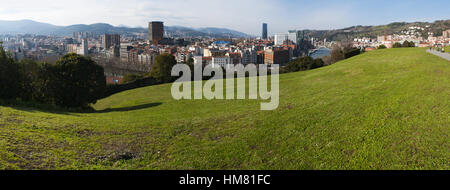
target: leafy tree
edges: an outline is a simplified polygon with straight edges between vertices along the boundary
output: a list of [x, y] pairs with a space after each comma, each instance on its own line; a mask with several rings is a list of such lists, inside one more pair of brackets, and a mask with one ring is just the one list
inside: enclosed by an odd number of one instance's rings
[[401, 48], [402, 46], [402, 44], [398, 42], [396, 42], [395, 44], [394, 42], [393, 48]]
[[331, 52], [331, 62], [334, 63], [338, 62], [338, 61], [346, 59], [345, 58], [345, 56], [343, 50], [338, 46], [334, 46]]
[[19, 77], [18, 79], [20, 87], [20, 92], [19, 97], [23, 100], [27, 101], [31, 101], [35, 100], [34, 96], [38, 90], [35, 85], [39, 81], [39, 77], [38, 74], [41, 68], [41, 65], [32, 60], [28, 59], [24, 59], [17, 63], [19, 64], [18, 65]]
[[161, 82], [169, 82], [173, 81], [173, 77], [171, 75], [171, 71], [173, 66], [177, 63], [175, 58], [173, 55], [168, 54], [164, 54], [160, 55], [155, 58], [155, 62], [149, 75]]
[[10, 55], [4, 51], [4, 50], [0, 42], [0, 98], [5, 99], [13, 99], [18, 97], [20, 91], [18, 78], [19, 78], [18, 66], [14, 61]]
[[386, 49], [387, 47], [383, 44], [379, 46], [378, 45], [377, 49]]
[[94, 103], [101, 97], [102, 97], [106, 87], [106, 79], [104, 73], [104, 69], [89, 58], [75, 54], [68, 54], [64, 56], [53, 65], [45, 64], [40, 75], [43, 79], [41, 85], [45, 88], [44, 95], [51, 98], [51, 102], [57, 105], [68, 107], [87, 107], [89, 104]]
[[408, 41], [404, 41], [404, 44], [403, 42], [402, 47], [410, 47], [410, 43]]
[[344, 58], [347, 59], [360, 54], [361, 53], [360, 49], [356, 48], [355, 48], [351, 47], [353, 48], [348, 48], [344, 49]]
[[308, 70], [319, 68], [324, 66], [324, 63], [322, 59], [312, 59], [314, 58], [307, 56], [309, 57], [302, 57], [292, 61], [287, 64], [283, 71], [284, 72], [294, 72]]
[[325, 64], [323, 60], [321, 59], [315, 59], [312, 64], [311, 63], [310, 69], [314, 69], [319, 68], [325, 66]]

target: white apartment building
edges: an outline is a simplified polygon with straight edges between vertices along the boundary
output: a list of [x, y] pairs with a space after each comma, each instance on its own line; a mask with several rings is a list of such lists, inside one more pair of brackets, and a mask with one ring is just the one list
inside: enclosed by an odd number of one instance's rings
[[226, 56], [220, 56], [216, 57], [212, 57], [212, 65], [213, 67], [220, 66], [224, 68], [229, 64], [231, 64], [230, 57]]
[[144, 65], [153, 65], [154, 61], [156, 56], [151, 54], [139, 54], [138, 57], [138, 63]]
[[283, 45], [284, 42], [288, 40], [293, 42], [296, 43], [297, 43], [297, 33], [295, 32], [291, 33], [284, 33], [276, 34], [275, 37], [274, 41], [275, 45]]

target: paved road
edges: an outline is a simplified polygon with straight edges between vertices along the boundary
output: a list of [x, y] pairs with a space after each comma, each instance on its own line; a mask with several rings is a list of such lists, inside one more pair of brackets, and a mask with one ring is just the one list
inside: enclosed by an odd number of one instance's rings
[[443, 53], [438, 51], [432, 50], [427, 50], [427, 52], [438, 56], [450, 61], [450, 53]]

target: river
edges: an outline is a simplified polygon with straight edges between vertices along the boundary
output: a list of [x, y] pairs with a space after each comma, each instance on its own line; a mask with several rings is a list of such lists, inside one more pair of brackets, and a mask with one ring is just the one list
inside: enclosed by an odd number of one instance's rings
[[315, 53], [310, 54], [311, 57], [315, 59], [320, 58], [327, 56], [330, 56], [331, 54], [331, 50], [327, 48], [319, 48], [319, 49], [314, 52]]

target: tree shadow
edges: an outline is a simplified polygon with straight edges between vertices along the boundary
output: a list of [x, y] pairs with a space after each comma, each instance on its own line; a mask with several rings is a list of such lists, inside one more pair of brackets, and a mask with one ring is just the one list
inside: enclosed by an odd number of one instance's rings
[[107, 108], [109, 109], [95, 111], [95, 113], [104, 113], [117, 112], [134, 111], [148, 108], [155, 107], [163, 104], [159, 102], [156, 103], [153, 103], [145, 104], [134, 106], [129, 107], [115, 108]]
[[98, 110], [98, 111], [91, 107], [85, 108], [63, 108], [52, 105], [43, 104], [31, 102], [19, 102], [14, 100], [8, 101], [0, 100], [0, 106], [9, 107], [13, 109], [28, 112], [41, 112], [55, 114], [67, 115], [78, 116], [78, 114], [89, 113], [106, 113], [115, 112], [128, 111], [132, 111], [154, 107], [161, 105], [163, 103], [157, 102], [159, 103], [152, 103], [139, 105], [135, 106], [119, 108], [110, 108], [103, 110]]
[[53, 105], [39, 103], [33, 102], [25, 102], [13, 100], [0, 100], [0, 106], [7, 107], [17, 110], [27, 112], [33, 113], [34, 112], [39, 112], [55, 114], [68, 115], [73, 115], [77, 113], [81, 113], [86, 112], [81, 108], [64, 108]]

